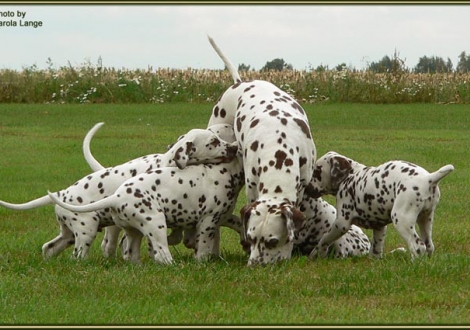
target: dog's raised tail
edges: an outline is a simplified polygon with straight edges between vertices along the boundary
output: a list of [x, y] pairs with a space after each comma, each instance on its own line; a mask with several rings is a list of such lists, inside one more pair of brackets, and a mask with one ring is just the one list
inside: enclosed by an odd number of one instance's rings
[[19, 204], [10, 203], [3, 201], [0, 200], [0, 206], [2, 206], [8, 209], [17, 210], [28, 210], [52, 204], [52, 200], [47, 195], [25, 203]]
[[443, 178], [447, 175], [454, 170], [454, 166], [450, 164], [449, 164], [442, 167], [438, 170], [432, 173], [430, 173], [430, 181], [433, 183], [437, 183]]
[[104, 123], [100, 122], [93, 126], [93, 127], [86, 135], [84, 139], [82, 148], [83, 150], [84, 157], [91, 169], [95, 172], [104, 169], [104, 167], [95, 159], [90, 150], [90, 142], [94, 135]]
[[53, 203], [59, 205], [59, 206], [72, 212], [76, 212], [81, 213], [98, 211], [107, 208], [111, 208], [114, 206], [116, 197], [113, 195], [92, 203], [83, 205], [74, 205], [63, 202], [57, 195], [56, 193], [52, 193], [48, 191], [49, 198], [51, 199]]
[[233, 64], [225, 55], [220, 49], [212, 38], [208, 35], [208, 38], [210, 43], [219, 56], [223, 61], [226, 67], [230, 73], [235, 83], [243, 82], [242, 81], [237, 70]]

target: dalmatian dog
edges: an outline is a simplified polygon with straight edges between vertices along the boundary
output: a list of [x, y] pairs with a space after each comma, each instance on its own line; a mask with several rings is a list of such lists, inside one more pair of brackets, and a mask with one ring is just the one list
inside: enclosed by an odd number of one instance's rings
[[309, 184], [313, 173], [313, 167], [316, 157], [316, 150], [305, 111], [293, 97], [267, 81], [258, 80], [243, 82], [234, 66], [218, 47], [210, 36], [209, 41], [231, 74], [234, 84], [225, 91], [214, 107], [208, 125], [224, 123], [234, 125], [240, 153], [242, 154], [245, 173], [245, 189], [248, 204], [241, 209], [241, 217], [245, 227], [247, 241], [250, 245], [249, 267], [257, 264], [264, 265], [291, 258], [295, 232], [302, 227], [305, 217], [298, 208], [302, 200], [305, 187]]
[[[205, 129], [193, 129], [179, 139], [166, 153], [148, 155], [121, 165], [100, 170], [86, 176], [67, 188], [57, 192], [66, 202], [79, 205], [91, 203], [110, 195], [127, 179], [161, 166], [173, 166], [179, 169], [183, 169], [190, 164], [213, 163], [229, 162], [236, 156], [237, 150], [236, 143], [228, 143], [222, 140], [212, 132]], [[114, 225], [113, 216], [109, 209], [97, 209], [92, 212], [78, 214], [56, 205], [55, 209], [56, 217], [60, 227], [60, 233], [57, 237], [43, 245], [42, 250], [43, 256], [47, 258], [58, 255], [70, 245], [75, 244], [73, 256], [77, 258], [85, 258], [92, 243], [98, 231], [105, 227]], [[47, 205], [53, 204], [52, 199], [47, 195], [26, 203], [16, 204], [0, 201], [0, 205], [6, 208], [16, 210], [27, 210]], [[107, 247], [115, 251], [115, 247]]]
[[[105, 231], [101, 246], [104, 256], [108, 257], [116, 254], [116, 248], [121, 230], [118, 226], [108, 226], [103, 230]], [[91, 152], [90, 145], [92, 139], [103, 123], [99, 123], [94, 126], [86, 135], [83, 142], [83, 155], [88, 164], [93, 171], [100, 171], [106, 168], [95, 158]], [[185, 246], [189, 248], [195, 248], [195, 238], [196, 234], [195, 229], [186, 229], [184, 236], [182, 227], [172, 229], [171, 234], [167, 237], [168, 245], [177, 245], [184, 239]], [[232, 125], [224, 124], [218, 124], [207, 127], [208, 131], [212, 132], [225, 142], [232, 143], [236, 141]], [[244, 245], [244, 236], [242, 232], [242, 227], [240, 217], [233, 215], [230, 217], [225, 217], [221, 223], [221, 226], [225, 226], [237, 231], [240, 236], [240, 243]], [[152, 164], [148, 159], [158, 159], [162, 155], [156, 154], [152, 157], [146, 156], [131, 161], [135, 164], [141, 162], [149, 165], [148, 169], [161, 167], [159, 163]], [[125, 239], [124, 236], [120, 243], [121, 247], [125, 246]], [[185, 138], [185, 135], [181, 135], [177, 141]], [[169, 149], [174, 145], [171, 145], [167, 147]], [[154, 254], [149, 250], [152, 256]], [[127, 179], [123, 178], [122, 182]]]
[[235, 207], [238, 194], [244, 183], [243, 167], [240, 157], [238, 155], [229, 163], [190, 165], [183, 169], [172, 167], [162, 167], [142, 173], [123, 182], [112, 195], [89, 204], [77, 205], [68, 203], [68, 197], [61, 192], [55, 193], [49, 193], [49, 197], [59, 206], [72, 212], [84, 213], [97, 212], [110, 209], [114, 216], [114, 222], [126, 232], [126, 240], [124, 248], [124, 258], [135, 263], [140, 263], [140, 248], [142, 237], [145, 236], [152, 248], [152, 254], [156, 263], [165, 264], [170, 264], [174, 262], [168, 247], [167, 236], [167, 228], [195, 229], [195, 256], [197, 260], [205, 260], [214, 255], [219, 255], [219, 237], [216, 233], [221, 223], [231, 216]]
[[[306, 215], [306, 221], [304, 227], [295, 233], [294, 244], [294, 252], [304, 255], [309, 255], [313, 249], [317, 247], [318, 243], [323, 235], [329, 230], [336, 218], [336, 208], [321, 198], [313, 198], [304, 193], [304, 198], [300, 206], [300, 210]], [[330, 246], [327, 254], [335, 258], [343, 258], [357, 256], [368, 255], [370, 248], [370, 242], [368, 237], [359, 226], [352, 225], [350, 229], [342, 236], [333, 242]]]
[[[312, 181], [305, 193], [314, 198], [327, 194], [336, 195], [337, 202], [336, 206], [337, 217], [327, 233], [323, 235], [318, 244], [317, 248], [313, 250], [310, 256], [315, 259], [318, 255], [325, 257], [331, 243], [348, 231], [352, 224], [373, 230], [373, 238], [370, 256], [379, 258], [382, 256], [387, 224], [392, 223], [409, 248], [412, 259], [426, 254], [430, 256], [434, 250], [434, 245], [432, 239], [432, 227], [435, 209], [440, 199], [440, 190], [438, 186], [439, 181], [455, 169], [452, 165], [447, 165], [432, 173], [415, 164], [399, 160], [389, 161], [376, 167], [366, 166], [331, 150], [320, 158], [315, 165]], [[421, 236], [420, 238], [415, 229], [415, 224], [419, 225]]]

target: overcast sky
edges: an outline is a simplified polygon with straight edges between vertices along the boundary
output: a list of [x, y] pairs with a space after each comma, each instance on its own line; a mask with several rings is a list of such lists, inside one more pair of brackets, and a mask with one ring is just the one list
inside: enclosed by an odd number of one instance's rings
[[[24, 5], [19, 3], [15, 5], [0, 4], [0, 69], [20, 69], [35, 64], [40, 68], [47, 68], [46, 60], [50, 57], [56, 69], [69, 63], [76, 67], [88, 60], [95, 65], [101, 55], [104, 66], [129, 69], [153, 67], [222, 69], [223, 65], [207, 41], [207, 34], [211, 35], [236, 66], [242, 63], [258, 69], [275, 58], [282, 58], [296, 69], [315, 68], [320, 65], [327, 65], [331, 68], [343, 62], [359, 69], [371, 62], [377, 62], [386, 55], [392, 57], [396, 49], [406, 66], [413, 68], [422, 56], [438, 56], [446, 60], [449, 56], [455, 67], [462, 50], [470, 54], [470, 4], [450, 5], [406, 5], [386, 4], [374, 5], [308, 4], [304, 5], [270, 4], [257, 5], [253, 4], [194, 4], [96, 5], [70, 4]], [[37, 28], [21, 26], [26, 21], [42, 21], [42, 26]], [[18, 11], [27, 13], [24, 19], [18, 18]], [[14, 13], [14, 17], [5, 17], [5, 12]], [[18, 26], [4, 26], [9, 22]]]

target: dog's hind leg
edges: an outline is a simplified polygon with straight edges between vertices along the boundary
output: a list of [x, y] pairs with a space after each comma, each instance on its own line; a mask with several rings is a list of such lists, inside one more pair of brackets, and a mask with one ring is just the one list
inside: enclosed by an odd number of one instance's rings
[[75, 241], [73, 233], [64, 223], [59, 223], [60, 227], [60, 233], [57, 237], [50, 241], [46, 243], [42, 247], [42, 253], [44, 258], [47, 259], [51, 257], [56, 256], [68, 247], [74, 244]]
[[119, 233], [121, 232], [121, 228], [118, 228], [120, 227], [113, 225], [115, 226], [109, 226], [105, 228], [105, 231], [103, 239], [101, 245], [102, 252], [105, 257], [107, 258], [116, 256], [116, 251], [118, 243], [119, 237]]
[[123, 251], [123, 257], [124, 259], [136, 264], [141, 264], [140, 257], [140, 251], [141, 243], [143, 235], [140, 231], [131, 227], [127, 227], [129, 228], [125, 228], [125, 235], [121, 241], [121, 251]]
[[153, 250], [154, 259], [157, 263], [164, 264], [173, 264], [173, 259], [168, 246], [167, 233], [166, 218], [163, 213], [157, 213], [151, 215], [150, 217], [148, 213], [146, 216], [136, 215], [136, 219], [139, 218], [137, 221], [144, 225], [139, 227], [140, 232], [145, 235]]
[[392, 211], [391, 218], [394, 226], [400, 235], [407, 244], [411, 254], [412, 259], [419, 257], [424, 255], [426, 251], [426, 247], [424, 242], [422, 240], [417, 234], [415, 226], [419, 213], [412, 211], [414, 210], [406, 209], [395, 212], [393, 208]]
[[432, 239], [432, 229], [434, 214], [434, 210], [433, 210], [429, 212], [423, 212], [418, 216], [417, 223], [419, 227], [420, 231], [421, 237], [426, 247], [426, 252], [430, 257], [433, 253], [435, 248]]
[[75, 238], [75, 246], [73, 254], [75, 258], [83, 259], [87, 257], [90, 247], [96, 236], [98, 229], [98, 222], [93, 217], [94, 213], [81, 213], [79, 219], [72, 218]]

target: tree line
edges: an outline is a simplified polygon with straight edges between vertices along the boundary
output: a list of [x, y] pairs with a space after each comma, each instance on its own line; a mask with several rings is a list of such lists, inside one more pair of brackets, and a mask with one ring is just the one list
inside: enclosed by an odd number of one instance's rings
[[[380, 73], [403, 71], [411, 71], [415, 73], [445, 73], [454, 72], [465, 73], [470, 72], [470, 55], [467, 55], [465, 51], [462, 51], [455, 69], [452, 62], [448, 57], [446, 61], [442, 57], [434, 56], [429, 57], [425, 56], [419, 58], [418, 64], [413, 68], [411, 70], [405, 67], [405, 61], [400, 57], [396, 50], [392, 57], [387, 55], [377, 62], [372, 62], [368, 65], [367, 69], [373, 72]], [[277, 58], [267, 62], [261, 69], [261, 71], [276, 70], [274, 71], [292, 70], [293, 66], [285, 61], [281, 58]], [[238, 66], [238, 71], [244, 71], [255, 70], [250, 66], [243, 63]], [[340, 71], [348, 67], [344, 62], [334, 67], [335, 70]], [[314, 71], [324, 71], [330, 69], [326, 66], [320, 65]], [[353, 68], [349, 68], [350, 70], [354, 70]]]

